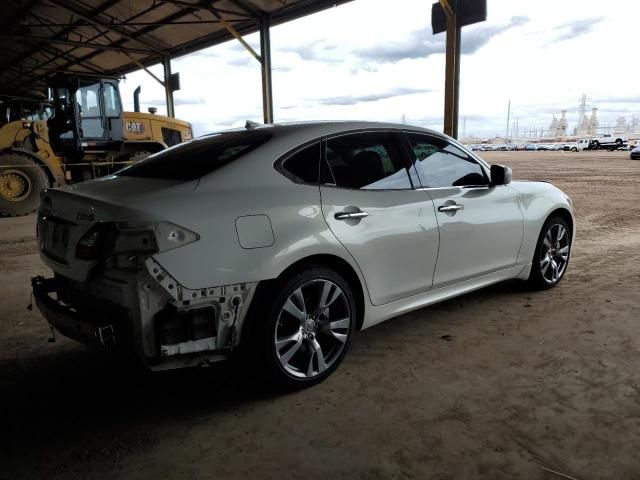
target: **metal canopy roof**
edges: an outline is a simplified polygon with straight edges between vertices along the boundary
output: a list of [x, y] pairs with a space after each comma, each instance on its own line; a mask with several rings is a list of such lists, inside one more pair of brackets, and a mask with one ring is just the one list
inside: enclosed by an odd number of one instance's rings
[[0, 93], [27, 96], [46, 96], [46, 77], [56, 72], [91, 74], [103, 76], [120, 76], [167, 59], [228, 41], [238, 34], [245, 35], [259, 31], [261, 24], [273, 25], [283, 23], [351, 0], [4, 0], [0, 27]]

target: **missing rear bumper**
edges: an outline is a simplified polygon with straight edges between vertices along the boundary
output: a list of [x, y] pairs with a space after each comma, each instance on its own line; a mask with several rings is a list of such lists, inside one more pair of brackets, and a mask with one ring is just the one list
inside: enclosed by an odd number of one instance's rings
[[[121, 318], [115, 318], [118, 314], [114, 311], [108, 308], [102, 311], [102, 315], [90, 316], [81, 314], [77, 309], [63, 301], [60, 289], [60, 282], [57, 277], [47, 279], [41, 276], [32, 278], [33, 296], [37, 307], [51, 327], [65, 336], [82, 343], [109, 351], [116, 349], [117, 344], [116, 340], [117, 324], [121, 322]], [[111, 313], [114, 318], [109, 318]]]

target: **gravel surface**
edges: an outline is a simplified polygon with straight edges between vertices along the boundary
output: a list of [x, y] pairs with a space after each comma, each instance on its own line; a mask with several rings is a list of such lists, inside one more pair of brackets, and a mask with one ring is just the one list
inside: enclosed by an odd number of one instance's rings
[[283, 396], [255, 390], [238, 381], [229, 365], [151, 375], [59, 336], [56, 343], [48, 343], [49, 329], [37, 312], [29, 312], [30, 276], [47, 273], [37, 255], [33, 216], [0, 220], [0, 270], [2, 274], [0, 316], [0, 479], [139, 479], [212, 478], [305, 479], [319, 478], [556, 479], [544, 467], [581, 479], [640, 479], [640, 293], [640, 163], [623, 152], [496, 152], [483, 154], [488, 161], [512, 166], [515, 179], [549, 179], [573, 198], [577, 212], [577, 244], [565, 278], [559, 287], [546, 292], [528, 292], [517, 282], [506, 283], [408, 314], [358, 334], [344, 363], [329, 380], [311, 389]]

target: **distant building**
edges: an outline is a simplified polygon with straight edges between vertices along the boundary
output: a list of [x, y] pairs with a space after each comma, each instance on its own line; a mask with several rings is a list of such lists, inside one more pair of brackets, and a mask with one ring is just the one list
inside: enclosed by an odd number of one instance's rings
[[555, 115], [553, 116], [553, 120], [549, 129], [549, 136], [566, 136], [567, 132], [568, 123], [566, 117], [567, 110], [561, 110], [561, 119], [556, 119]]
[[613, 133], [619, 135], [624, 135], [630, 133], [629, 128], [627, 124], [626, 119], [626, 118], [622, 116], [617, 118], [615, 128], [614, 126]]

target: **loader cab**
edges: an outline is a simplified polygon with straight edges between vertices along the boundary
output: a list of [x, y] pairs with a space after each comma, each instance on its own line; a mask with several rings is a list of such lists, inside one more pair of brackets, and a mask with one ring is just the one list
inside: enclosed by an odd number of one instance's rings
[[48, 122], [50, 143], [55, 153], [65, 157], [79, 159], [88, 151], [101, 151], [118, 150], [122, 142], [122, 108], [117, 79], [106, 79], [58, 76], [50, 80], [50, 93], [55, 112]]

